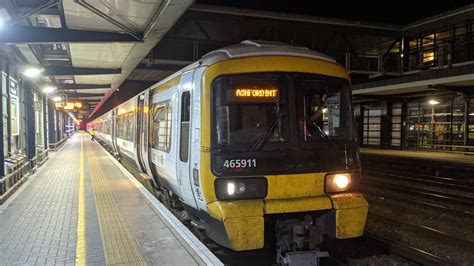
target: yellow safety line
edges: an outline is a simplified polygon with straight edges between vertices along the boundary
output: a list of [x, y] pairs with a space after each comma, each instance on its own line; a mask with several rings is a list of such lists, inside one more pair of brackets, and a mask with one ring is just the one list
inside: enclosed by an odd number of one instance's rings
[[76, 256], [75, 265], [86, 265], [86, 242], [85, 231], [86, 227], [85, 214], [85, 201], [84, 194], [85, 196], [84, 181], [84, 168], [83, 139], [83, 135], [81, 135], [80, 163], [80, 167], [79, 174], [80, 172], [79, 187], [79, 195], [78, 214], [77, 229], [76, 252]]
[[105, 257], [107, 265], [127, 264], [128, 265], [145, 265], [144, 261], [133, 235], [118, 207], [104, 171], [101, 166], [94, 150], [90, 143], [87, 143], [86, 147], [90, 173], [100, 228]]

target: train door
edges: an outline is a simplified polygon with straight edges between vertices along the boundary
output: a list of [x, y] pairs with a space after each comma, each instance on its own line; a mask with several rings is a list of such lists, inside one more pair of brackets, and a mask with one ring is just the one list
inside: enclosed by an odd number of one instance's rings
[[144, 93], [140, 95], [139, 94], [137, 106], [138, 110], [137, 117], [137, 148], [136, 150], [137, 158], [141, 171], [147, 173], [151, 176], [151, 172], [149, 170], [147, 166], [148, 150], [148, 124], [149, 118], [148, 120], [149, 100], [149, 90]]
[[183, 195], [185, 203], [193, 207], [197, 207], [197, 205], [194, 196], [192, 185], [192, 176], [189, 156], [191, 153], [190, 137], [191, 125], [191, 99], [192, 97], [191, 92], [193, 81], [193, 70], [182, 75], [181, 78], [179, 88], [179, 112], [178, 116], [179, 120], [178, 129], [178, 134], [179, 138], [177, 150], [177, 175], [182, 195]]
[[114, 152], [114, 153], [118, 153], [118, 148], [116, 140], [117, 134], [117, 122], [116, 109], [113, 109], [112, 112], [112, 118], [111, 116], [112, 122], [112, 144]]
[[142, 94], [137, 97], [137, 101], [136, 103], [138, 112], [136, 112], [137, 118], [135, 122], [136, 133], [135, 138], [136, 142], [135, 151], [137, 163], [137, 165], [142, 172], [146, 172], [145, 159], [144, 161], [143, 152], [143, 148], [142, 148], [144, 141], [143, 136], [144, 134], [143, 119], [145, 103], [145, 96], [146, 95]]

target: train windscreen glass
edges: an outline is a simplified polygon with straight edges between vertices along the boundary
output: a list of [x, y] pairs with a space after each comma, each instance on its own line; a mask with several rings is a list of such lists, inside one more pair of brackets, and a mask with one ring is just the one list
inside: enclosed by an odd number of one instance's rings
[[294, 83], [297, 101], [298, 131], [298, 135], [306, 142], [310, 142], [324, 140], [346, 138], [350, 138], [351, 134], [352, 117], [351, 112], [350, 90], [347, 84], [341, 83], [341, 81], [314, 79], [310, 77], [298, 77], [294, 79]]
[[285, 142], [285, 135], [282, 128], [282, 119], [286, 109], [285, 97], [283, 97], [285, 89], [280, 76], [275, 74], [271, 74], [257, 75], [250, 74], [246, 75], [233, 75], [221, 77], [216, 81], [215, 100], [214, 114], [217, 143], [220, 145], [238, 144], [250, 147], [257, 144], [260, 139], [266, 138], [265, 142], [276, 143], [280, 143]]
[[295, 143], [294, 139], [298, 139], [302, 142], [318, 142], [349, 137], [351, 133], [351, 122], [350, 91], [347, 81], [330, 79], [316, 75], [293, 73], [251, 73], [249, 74], [226, 75], [216, 78], [213, 83], [213, 143], [222, 147], [227, 146], [232, 146], [240, 150], [250, 150], [255, 151], [267, 147], [288, 146], [290, 142]]

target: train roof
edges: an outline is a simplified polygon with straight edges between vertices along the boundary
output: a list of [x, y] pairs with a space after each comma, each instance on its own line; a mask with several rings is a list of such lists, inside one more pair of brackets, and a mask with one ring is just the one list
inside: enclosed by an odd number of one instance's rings
[[304, 57], [312, 58], [326, 61], [336, 63], [334, 59], [326, 55], [305, 47], [298, 46], [294, 46], [278, 42], [261, 41], [249, 40], [245, 40], [240, 43], [222, 48], [205, 54], [199, 61], [202, 65], [211, 65], [220, 61], [233, 58], [268, 55], [282, 55]]
[[310, 49], [306, 47], [291, 45], [279, 42], [264, 41], [258, 40], [245, 40], [240, 43], [221, 48], [210, 52], [206, 54], [199, 60], [179, 70], [151, 87], [154, 87], [160, 84], [162, 84], [189, 70], [194, 69], [200, 66], [208, 66], [227, 59], [257, 56], [273, 55], [274, 56], [294, 56], [310, 58], [322, 60], [333, 63], [337, 63], [335, 59], [322, 53]]

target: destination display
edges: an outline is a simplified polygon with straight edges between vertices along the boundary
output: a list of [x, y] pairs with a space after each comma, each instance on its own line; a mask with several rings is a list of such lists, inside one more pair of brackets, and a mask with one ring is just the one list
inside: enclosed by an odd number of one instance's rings
[[242, 87], [238, 87], [227, 90], [227, 102], [231, 103], [252, 102], [258, 102], [262, 103], [269, 102], [277, 102], [279, 99], [279, 89], [274, 87], [256, 87], [248, 88]]

